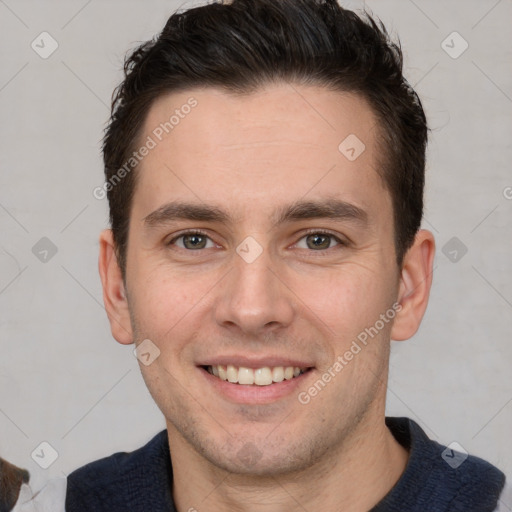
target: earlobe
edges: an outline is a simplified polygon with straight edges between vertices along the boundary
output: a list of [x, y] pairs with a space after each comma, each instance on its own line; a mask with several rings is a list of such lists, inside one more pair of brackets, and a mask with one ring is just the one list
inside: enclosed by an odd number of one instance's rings
[[99, 253], [98, 266], [103, 288], [103, 298], [105, 307], [110, 324], [113, 337], [121, 344], [129, 344], [133, 343], [133, 338], [127, 298], [120, 267], [117, 260], [112, 233], [111, 229], [106, 229], [101, 232], [99, 240]]
[[404, 257], [402, 268], [397, 302], [401, 304], [401, 311], [396, 315], [391, 334], [391, 339], [400, 341], [408, 339], [416, 333], [426, 310], [432, 282], [433, 263], [435, 252], [435, 240], [431, 232], [427, 230], [419, 230], [413, 244]]

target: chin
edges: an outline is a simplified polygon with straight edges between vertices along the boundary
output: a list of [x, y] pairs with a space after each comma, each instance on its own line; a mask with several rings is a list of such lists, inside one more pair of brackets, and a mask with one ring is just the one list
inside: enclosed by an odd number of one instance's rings
[[297, 472], [312, 466], [316, 461], [321, 459], [327, 448], [317, 439], [301, 439], [295, 442], [289, 438], [283, 439], [274, 439], [270, 441], [263, 436], [258, 440], [255, 435], [252, 440], [243, 441], [235, 433], [223, 446], [212, 443], [211, 439], [205, 439], [197, 451], [214, 466], [232, 474], [268, 477], [272, 477]]

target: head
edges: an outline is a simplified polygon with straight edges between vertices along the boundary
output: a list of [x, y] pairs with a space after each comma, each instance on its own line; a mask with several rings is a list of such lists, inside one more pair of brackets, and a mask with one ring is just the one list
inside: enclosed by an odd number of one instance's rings
[[[332, 446], [341, 446], [359, 426], [383, 418], [390, 338], [406, 339], [416, 332], [428, 302], [434, 242], [430, 233], [419, 229], [422, 216], [427, 127], [420, 100], [402, 75], [402, 55], [381, 24], [340, 7], [334, 0], [236, 0], [199, 7], [171, 16], [160, 36], [136, 49], [125, 63], [125, 79], [116, 90], [103, 148], [111, 225], [100, 237], [100, 270], [113, 336], [122, 344], [149, 340], [161, 353], [150, 365], [140, 364], [147, 386], [166, 418], [169, 430], [180, 436], [210, 463], [233, 471], [269, 474], [312, 465]], [[297, 379], [292, 392], [281, 397], [244, 401], [219, 391], [203, 367], [232, 361], [239, 366], [303, 366], [309, 370]], [[308, 392], [329, 371], [329, 385]], [[340, 370], [333, 369], [340, 356], [344, 362]]]

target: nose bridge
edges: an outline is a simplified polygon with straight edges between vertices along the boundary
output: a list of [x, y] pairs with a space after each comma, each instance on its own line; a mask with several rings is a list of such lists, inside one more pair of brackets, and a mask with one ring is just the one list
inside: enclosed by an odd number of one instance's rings
[[235, 325], [241, 330], [247, 333], [258, 334], [290, 324], [293, 316], [293, 309], [289, 291], [276, 275], [279, 271], [279, 262], [274, 261], [270, 252], [261, 245], [252, 237], [247, 237], [236, 249], [237, 254], [233, 254], [233, 270], [227, 275], [228, 281], [223, 284], [221, 290], [221, 296], [216, 310], [217, 322], [222, 325], [227, 326]]

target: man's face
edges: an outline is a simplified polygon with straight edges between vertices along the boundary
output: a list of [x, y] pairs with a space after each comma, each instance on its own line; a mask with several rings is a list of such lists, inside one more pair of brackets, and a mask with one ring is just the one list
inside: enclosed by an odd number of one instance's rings
[[[156, 143], [136, 170], [139, 176], [131, 214], [127, 260], [127, 292], [135, 343], [148, 339], [160, 349], [160, 355], [151, 365], [140, 365], [149, 390], [165, 416], [171, 439], [185, 439], [196, 451], [216, 466], [238, 472], [277, 474], [310, 466], [332, 449], [339, 449], [357, 426], [383, 415], [391, 322], [387, 322], [360, 350], [316, 394], [307, 392], [349, 348], [358, 335], [389, 311], [397, 297], [399, 274], [395, 257], [391, 198], [376, 170], [379, 159], [375, 118], [362, 98], [317, 87], [284, 84], [270, 86], [254, 94], [238, 97], [213, 89], [198, 89], [164, 96], [154, 103], [145, 122], [141, 145], [151, 137]], [[310, 370], [296, 378], [262, 386], [226, 382], [206, 371], [205, 366], [230, 363], [250, 368], [300, 366]], [[221, 213], [180, 219], [162, 208], [180, 202]], [[182, 116], [167, 135], [160, 127], [178, 108]], [[198, 102], [194, 108], [182, 108], [192, 97]], [[340, 215], [327, 216], [328, 204]], [[310, 207], [289, 209], [307, 201]], [[306, 404], [304, 391], [312, 398]], [[258, 373], [268, 377], [267, 369]]]

